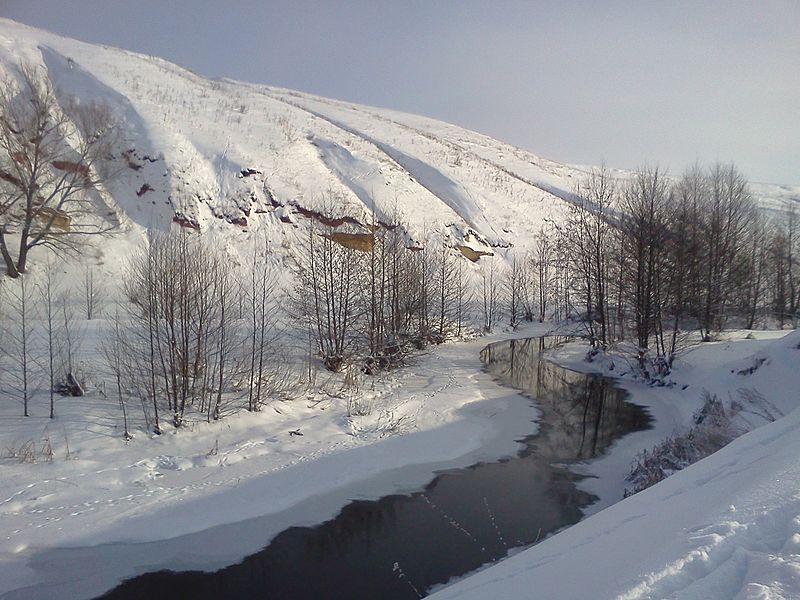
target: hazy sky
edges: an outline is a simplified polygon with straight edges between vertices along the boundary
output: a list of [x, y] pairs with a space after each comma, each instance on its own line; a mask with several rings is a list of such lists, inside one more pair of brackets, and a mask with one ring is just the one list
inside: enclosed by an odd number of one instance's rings
[[331, 97], [427, 115], [474, 129], [559, 161], [620, 167], [659, 164], [679, 174], [688, 163], [734, 160], [751, 180], [800, 184], [800, 1], [567, 1], [382, 1], [137, 0], [0, 0], [0, 15], [86, 41], [103, 43], [159, 56], [211, 77], [226, 77], [303, 90]]

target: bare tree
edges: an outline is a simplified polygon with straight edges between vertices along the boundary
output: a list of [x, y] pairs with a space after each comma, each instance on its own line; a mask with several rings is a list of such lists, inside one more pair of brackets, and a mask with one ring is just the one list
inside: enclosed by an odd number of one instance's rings
[[495, 265], [494, 256], [489, 257], [488, 265], [484, 264], [482, 271], [482, 281], [481, 296], [483, 320], [483, 330], [487, 333], [491, 332], [499, 316], [499, 282], [495, 272]]
[[42, 310], [43, 323], [47, 346], [47, 366], [49, 397], [49, 418], [54, 419], [54, 396], [56, 392], [56, 368], [55, 360], [59, 350], [58, 346], [60, 338], [57, 325], [58, 309], [57, 305], [60, 294], [59, 285], [55, 275], [52, 261], [48, 261], [45, 267], [42, 280], [38, 286], [39, 300]]
[[35, 365], [35, 337], [33, 325], [36, 319], [38, 304], [31, 296], [31, 292], [24, 277], [19, 279], [4, 286], [7, 291], [4, 303], [6, 307], [6, 318], [3, 322], [2, 338], [4, 351], [8, 357], [10, 368], [7, 374], [12, 380], [13, 394], [22, 400], [24, 416], [29, 416], [29, 404], [31, 396], [32, 380], [32, 370]]
[[236, 289], [227, 258], [217, 249], [181, 229], [178, 234], [152, 234], [147, 247], [134, 254], [126, 272], [124, 290], [130, 302], [128, 306], [132, 337], [141, 341], [131, 349], [136, 362], [134, 384], [150, 395], [157, 421], [159, 400], [166, 400], [166, 408], [172, 415], [173, 426], [183, 426], [186, 410], [190, 406], [210, 419], [220, 418], [226, 392], [235, 395], [234, 385], [242, 383], [243, 336], [235, 330], [236, 313], [233, 298]]
[[732, 293], [738, 284], [736, 268], [745, 245], [745, 233], [754, 209], [747, 182], [734, 165], [717, 164], [708, 173], [708, 197], [705, 209], [706, 218], [705, 229], [703, 288], [699, 316], [701, 333], [707, 340], [711, 331], [723, 328]]
[[[240, 280], [235, 277], [222, 258], [220, 250], [215, 250], [204, 264], [208, 270], [206, 281], [201, 281], [200, 294], [205, 284], [214, 304], [208, 312], [208, 327], [198, 328], [197, 337], [207, 336], [211, 342], [205, 361], [204, 369], [210, 372], [202, 385], [210, 390], [207, 411], [209, 420], [219, 420], [230, 405], [232, 411], [238, 410], [238, 404], [232, 401], [245, 375], [247, 362], [245, 333], [242, 329], [233, 309], [235, 296], [241, 292]], [[259, 375], [262, 391], [271, 391], [266, 385], [269, 381], [262, 362]], [[265, 354], [271, 350], [275, 352], [274, 341], [265, 336], [264, 342], [268, 346], [259, 350]], [[204, 389], [192, 391], [193, 398], [200, 394], [201, 400], [200, 410], [207, 408], [203, 405]], [[265, 328], [269, 332], [270, 308], [264, 308], [267, 313]]]
[[128, 370], [126, 363], [126, 349], [127, 345], [125, 337], [126, 333], [124, 325], [121, 320], [119, 305], [111, 319], [110, 327], [107, 331], [105, 338], [101, 342], [101, 350], [107, 365], [113, 376], [117, 391], [117, 398], [123, 415], [124, 437], [126, 441], [132, 439], [129, 429], [123, 382], [123, 378]]
[[789, 297], [789, 310], [792, 321], [792, 325], [796, 327], [798, 316], [800, 309], [800, 273], [798, 268], [797, 251], [796, 247], [798, 243], [797, 226], [797, 213], [796, 204], [793, 200], [785, 203], [784, 210], [786, 217], [786, 221], [787, 253], [786, 257], [788, 273]]
[[604, 167], [593, 171], [575, 188], [580, 201], [570, 207], [570, 214], [564, 227], [563, 244], [568, 247], [573, 268], [578, 278], [585, 304], [586, 324], [592, 345], [606, 346], [610, 338], [609, 327], [610, 316], [609, 305], [609, 246], [611, 241], [613, 205], [616, 199], [615, 181]]
[[455, 298], [456, 298], [454, 321], [456, 337], [461, 337], [465, 326], [470, 320], [470, 316], [469, 307], [472, 301], [473, 295], [473, 287], [471, 279], [465, 268], [465, 260], [458, 257], [456, 264], [453, 282]]
[[509, 323], [512, 328], [516, 329], [519, 325], [525, 315], [525, 304], [524, 300], [525, 296], [526, 278], [525, 267], [527, 262], [522, 258], [518, 257], [517, 253], [513, 252], [511, 258], [511, 263], [508, 268], [504, 270], [502, 285], [502, 289], [508, 311]]
[[768, 235], [764, 215], [756, 211], [749, 230], [749, 236], [747, 258], [749, 275], [746, 279], [743, 300], [747, 313], [747, 328], [752, 329], [755, 325], [756, 317], [763, 301], [768, 267]]
[[551, 230], [544, 226], [540, 230], [536, 242], [532, 259], [535, 276], [535, 285], [537, 294], [538, 322], [543, 322], [547, 317], [549, 306], [549, 302], [551, 295], [551, 289], [554, 285], [553, 276], [553, 262], [552, 241], [553, 235]]
[[[344, 365], [345, 355], [352, 340], [352, 334], [360, 315], [356, 279], [362, 260], [363, 253], [338, 242], [336, 229], [330, 224], [319, 225], [312, 221], [304, 251], [299, 258], [299, 280], [294, 299], [301, 315], [310, 325], [314, 340], [326, 368], [332, 371], [339, 371]], [[332, 211], [332, 201], [325, 206]]]
[[767, 251], [770, 266], [771, 296], [772, 312], [775, 319], [777, 319], [779, 328], [783, 330], [787, 317], [787, 310], [790, 303], [789, 297], [791, 293], [789, 281], [791, 277], [788, 258], [788, 250], [789, 242], [784, 228], [777, 224], [773, 234], [770, 238]]
[[435, 290], [435, 301], [432, 307], [432, 315], [435, 326], [430, 338], [438, 343], [442, 343], [454, 335], [460, 335], [464, 317], [464, 308], [467, 292], [463, 266], [464, 258], [459, 254], [455, 254], [443, 239], [436, 254], [436, 267], [434, 276]]
[[437, 300], [439, 286], [437, 280], [440, 273], [440, 266], [435, 245], [429, 241], [427, 232], [423, 232], [422, 237], [424, 241], [421, 245], [410, 248], [410, 253], [406, 250], [403, 281], [405, 285], [401, 288], [401, 305], [405, 307], [406, 318], [404, 325], [404, 330], [416, 349], [423, 349], [432, 338], [431, 334], [435, 329], [436, 318], [434, 312]]
[[[80, 247], [86, 235], [106, 233], [114, 224], [98, 217], [96, 209], [97, 192], [108, 175], [104, 165], [111, 153], [115, 129], [110, 110], [98, 104], [65, 103], [61, 106], [45, 72], [40, 68], [25, 64], [18, 68], [18, 81], [8, 78], [0, 84], [0, 215], [0, 250], [8, 276], [17, 277], [26, 270], [29, 251], [38, 246], [46, 246], [58, 252], [70, 253]], [[16, 252], [11, 249], [9, 242], [15, 242]]]
[[104, 301], [108, 293], [108, 289], [102, 278], [96, 277], [93, 265], [89, 264], [84, 267], [83, 288], [83, 298], [86, 316], [86, 320], [92, 320], [97, 316], [101, 305]]
[[657, 168], [652, 169], [644, 168], [636, 172], [623, 193], [620, 208], [622, 215], [621, 233], [625, 241], [628, 284], [632, 292], [632, 301], [640, 367], [647, 374], [645, 359], [650, 343], [650, 336], [655, 333], [663, 342], [663, 331], [661, 301], [661, 281], [665, 228], [665, 213], [669, 200], [668, 196], [670, 189], [665, 175]]
[[278, 312], [277, 295], [278, 285], [276, 272], [270, 263], [272, 256], [270, 251], [268, 237], [256, 242], [250, 266], [249, 278], [243, 294], [246, 299], [249, 319], [247, 350], [249, 360], [248, 395], [247, 410], [258, 411], [270, 396], [274, 394], [286, 379], [279, 359], [277, 322]]

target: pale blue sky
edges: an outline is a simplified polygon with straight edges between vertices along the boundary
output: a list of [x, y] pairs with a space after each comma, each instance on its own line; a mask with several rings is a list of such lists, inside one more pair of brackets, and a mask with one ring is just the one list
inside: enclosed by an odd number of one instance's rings
[[508, 1], [322, 1], [194, 0], [0, 0], [0, 15], [82, 40], [117, 46], [162, 57], [210, 77], [228, 77], [313, 92], [321, 95], [423, 114], [472, 128], [559, 161], [629, 168], [655, 162], [679, 174], [688, 163], [734, 160], [751, 180], [800, 184], [800, 4], [797, 0], [648, 2]]

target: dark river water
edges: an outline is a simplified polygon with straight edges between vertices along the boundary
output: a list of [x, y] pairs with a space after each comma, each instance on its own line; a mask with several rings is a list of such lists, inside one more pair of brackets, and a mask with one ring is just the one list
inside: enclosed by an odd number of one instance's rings
[[582, 374], [559, 367], [541, 358], [541, 353], [561, 340], [551, 337], [508, 341], [489, 345], [480, 353], [486, 369], [502, 383], [520, 390], [531, 398], [531, 432], [539, 408], [539, 430], [525, 439], [517, 457], [439, 473], [426, 487], [409, 495], [390, 495], [375, 501], [352, 501], [333, 519], [313, 527], [292, 527], [277, 535], [263, 550], [217, 572], [153, 572], [125, 581], [102, 598], [121, 599], [207, 600], [236, 599], [412, 599], [424, 596], [431, 588], [506, 556], [511, 549], [532, 545], [550, 533], [577, 522], [593, 497], [575, 488], [576, 476], [565, 467], [571, 462], [599, 456], [613, 441], [626, 434], [649, 427], [649, 418], [644, 410], [625, 401], [624, 394], [602, 377]]

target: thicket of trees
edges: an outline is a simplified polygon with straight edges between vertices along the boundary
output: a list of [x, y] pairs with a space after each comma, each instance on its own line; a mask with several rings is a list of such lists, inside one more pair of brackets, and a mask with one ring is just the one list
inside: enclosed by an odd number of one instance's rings
[[518, 321], [517, 298], [534, 298], [536, 307], [523, 300], [525, 319], [577, 317], [583, 322], [593, 347], [601, 348], [626, 339], [635, 345], [639, 365], [645, 376], [668, 373], [687, 331], [699, 331], [702, 340], [708, 340], [732, 319], [742, 326], [753, 328], [759, 318], [773, 320], [782, 328], [787, 322], [796, 325], [800, 303], [800, 267], [797, 261], [796, 216], [792, 206], [772, 220], [754, 205], [746, 180], [733, 165], [718, 164], [706, 170], [695, 166], [676, 181], [657, 168], [642, 168], [627, 180], [618, 181], [602, 168], [590, 174], [577, 190], [580, 201], [571, 206], [566, 222], [543, 229], [533, 251], [523, 261], [525, 273], [520, 274], [516, 257], [504, 276], [510, 325]]
[[129, 260], [123, 287], [127, 301], [123, 305], [126, 318], [122, 324], [122, 339], [117, 341], [123, 350], [127, 388], [151, 407], [154, 430], [160, 431], [159, 405], [164, 406], [174, 427], [181, 426], [188, 405], [214, 419], [219, 418], [226, 386], [234, 386], [243, 376], [242, 352], [235, 352], [245, 341], [235, 325], [233, 277], [221, 254], [185, 233], [166, 235], [152, 233], [148, 244]]
[[174, 233], [151, 233], [147, 244], [129, 259], [123, 286], [125, 300], [114, 315], [104, 349], [106, 360], [115, 377], [122, 406], [129, 399], [138, 400], [149, 427], [159, 434], [166, 419], [175, 427], [182, 426], [189, 409], [211, 421], [242, 408], [258, 412], [288, 382], [281, 349], [277, 343], [278, 288], [266, 241], [255, 249], [246, 265], [237, 265], [224, 251], [185, 231]]
[[114, 390], [100, 389], [107, 396], [115, 394], [124, 416], [125, 437], [129, 437], [128, 418], [130, 401], [139, 405], [147, 428], [159, 434], [166, 420], [176, 427], [182, 426], [188, 409], [213, 421], [241, 408], [256, 411], [282, 392], [287, 382], [286, 362], [277, 343], [279, 310], [275, 270], [265, 240], [244, 265], [237, 265], [225, 252], [184, 231], [168, 233], [151, 233], [148, 240], [129, 260], [123, 276], [122, 299], [110, 308], [108, 302], [99, 302], [108, 289], [91, 275], [70, 285], [51, 261], [43, 266], [31, 285], [27, 276], [7, 278], [0, 283], [0, 391], [19, 400], [24, 415], [29, 417], [32, 397], [49, 397], [49, 417], [55, 417], [55, 395], [83, 395], [82, 382], [96, 377], [86, 370], [82, 348], [89, 319], [104, 319], [98, 347]]
[[439, 343], [462, 333], [468, 321], [471, 285], [463, 258], [445, 243], [416, 246], [411, 244], [399, 223], [382, 224], [373, 219], [369, 233], [347, 233], [334, 226], [333, 222], [312, 222], [305, 247], [300, 251], [298, 261], [298, 283], [293, 296], [294, 311], [307, 325], [310, 342], [329, 370], [338, 371], [347, 363], [362, 361], [364, 369], [368, 374], [400, 362], [408, 347], [420, 349], [431, 343]]
[[[524, 321], [573, 319], [583, 324], [594, 349], [625, 341], [631, 345], [645, 377], [668, 373], [688, 331], [699, 331], [701, 339], [709, 339], [732, 319], [749, 328], [761, 321], [795, 325], [800, 307], [800, 286], [795, 213], [791, 206], [774, 221], [755, 207], [744, 178], [733, 165], [717, 165], [709, 169], [693, 168], [675, 181], [658, 169], [642, 169], [626, 180], [617, 180], [602, 168], [590, 174], [577, 190], [579, 198], [562, 223], [547, 223], [525, 255], [509, 249], [504, 259], [488, 255], [474, 268], [456, 249], [432, 235], [426, 244], [415, 244], [397, 219], [387, 224], [374, 219], [365, 232], [324, 215], [310, 220], [306, 242], [296, 251], [296, 285], [289, 295], [287, 314], [295, 319], [289, 330], [305, 330], [309, 365], [318, 359], [328, 371], [357, 368], [370, 375], [399, 363], [408, 351], [459, 336], [478, 321], [485, 332], [501, 324], [515, 327]], [[123, 279], [123, 302], [103, 316], [109, 321], [101, 347], [126, 421], [131, 400], [140, 406], [148, 427], [158, 433], [166, 422], [180, 428], [189, 409], [213, 421], [241, 408], [256, 411], [287, 386], [288, 376], [279, 341], [280, 291], [267, 241], [260, 240], [242, 266], [194, 233], [183, 231], [153, 234], [129, 260]], [[49, 390], [50, 416], [54, 415], [54, 393], [80, 388], [76, 357], [83, 337], [77, 313], [89, 320], [99, 317], [108, 289], [88, 268], [77, 289], [65, 286], [50, 263], [32, 287], [25, 277], [6, 280], [2, 288], [4, 388], [20, 399], [26, 416], [34, 389]]]
[[[332, 371], [354, 368], [373, 374], [399, 363], [410, 348], [419, 348], [460, 335], [468, 326], [471, 283], [463, 259], [445, 243], [411, 248], [401, 226], [374, 224], [371, 234], [344, 233], [332, 225], [313, 222], [296, 264], [297, 285], [288, 304], [282, 302], [277, 268], [265, 238], [257, 242], [243, 265], [200, 236], [183, 229], [166, 233], [150, 232], [147, 241], [128, 260], [122, 277], [121, 298], [110, 310], [107, 302], [99, 302], [109, 293], [88, 268], [77, 289], [68, 287], [49, 265], [33, 291], [26, 277], [5, 280], [2, 289], [4, 365], [9, 366], [14, 377], [3, 377], [4, 385], [21, 398], [26, 417], [30, 398], [36, 392], [50, 394], [50, 417], [54, 416], [54, 394], [69, 391], [69, 383], [83, 379], [77, 368], [81, 332], [75, 312], [88, 319], [105, 318], [99, 349], [113, 385], [102, 393], [117, 396], [123, 416], [125, 438], [129, 437], [128, 418], [133, 404], [151, 431], [161, 433], [166, 423], [181, 428], [189, 411], [211, 421], [243, 408], [257, 412], [290, 384], [285, 337], [307, 328], [309, 359]], [[278, 321], [286, 315], [295, 317], [295, 325], [278, 328]]]

